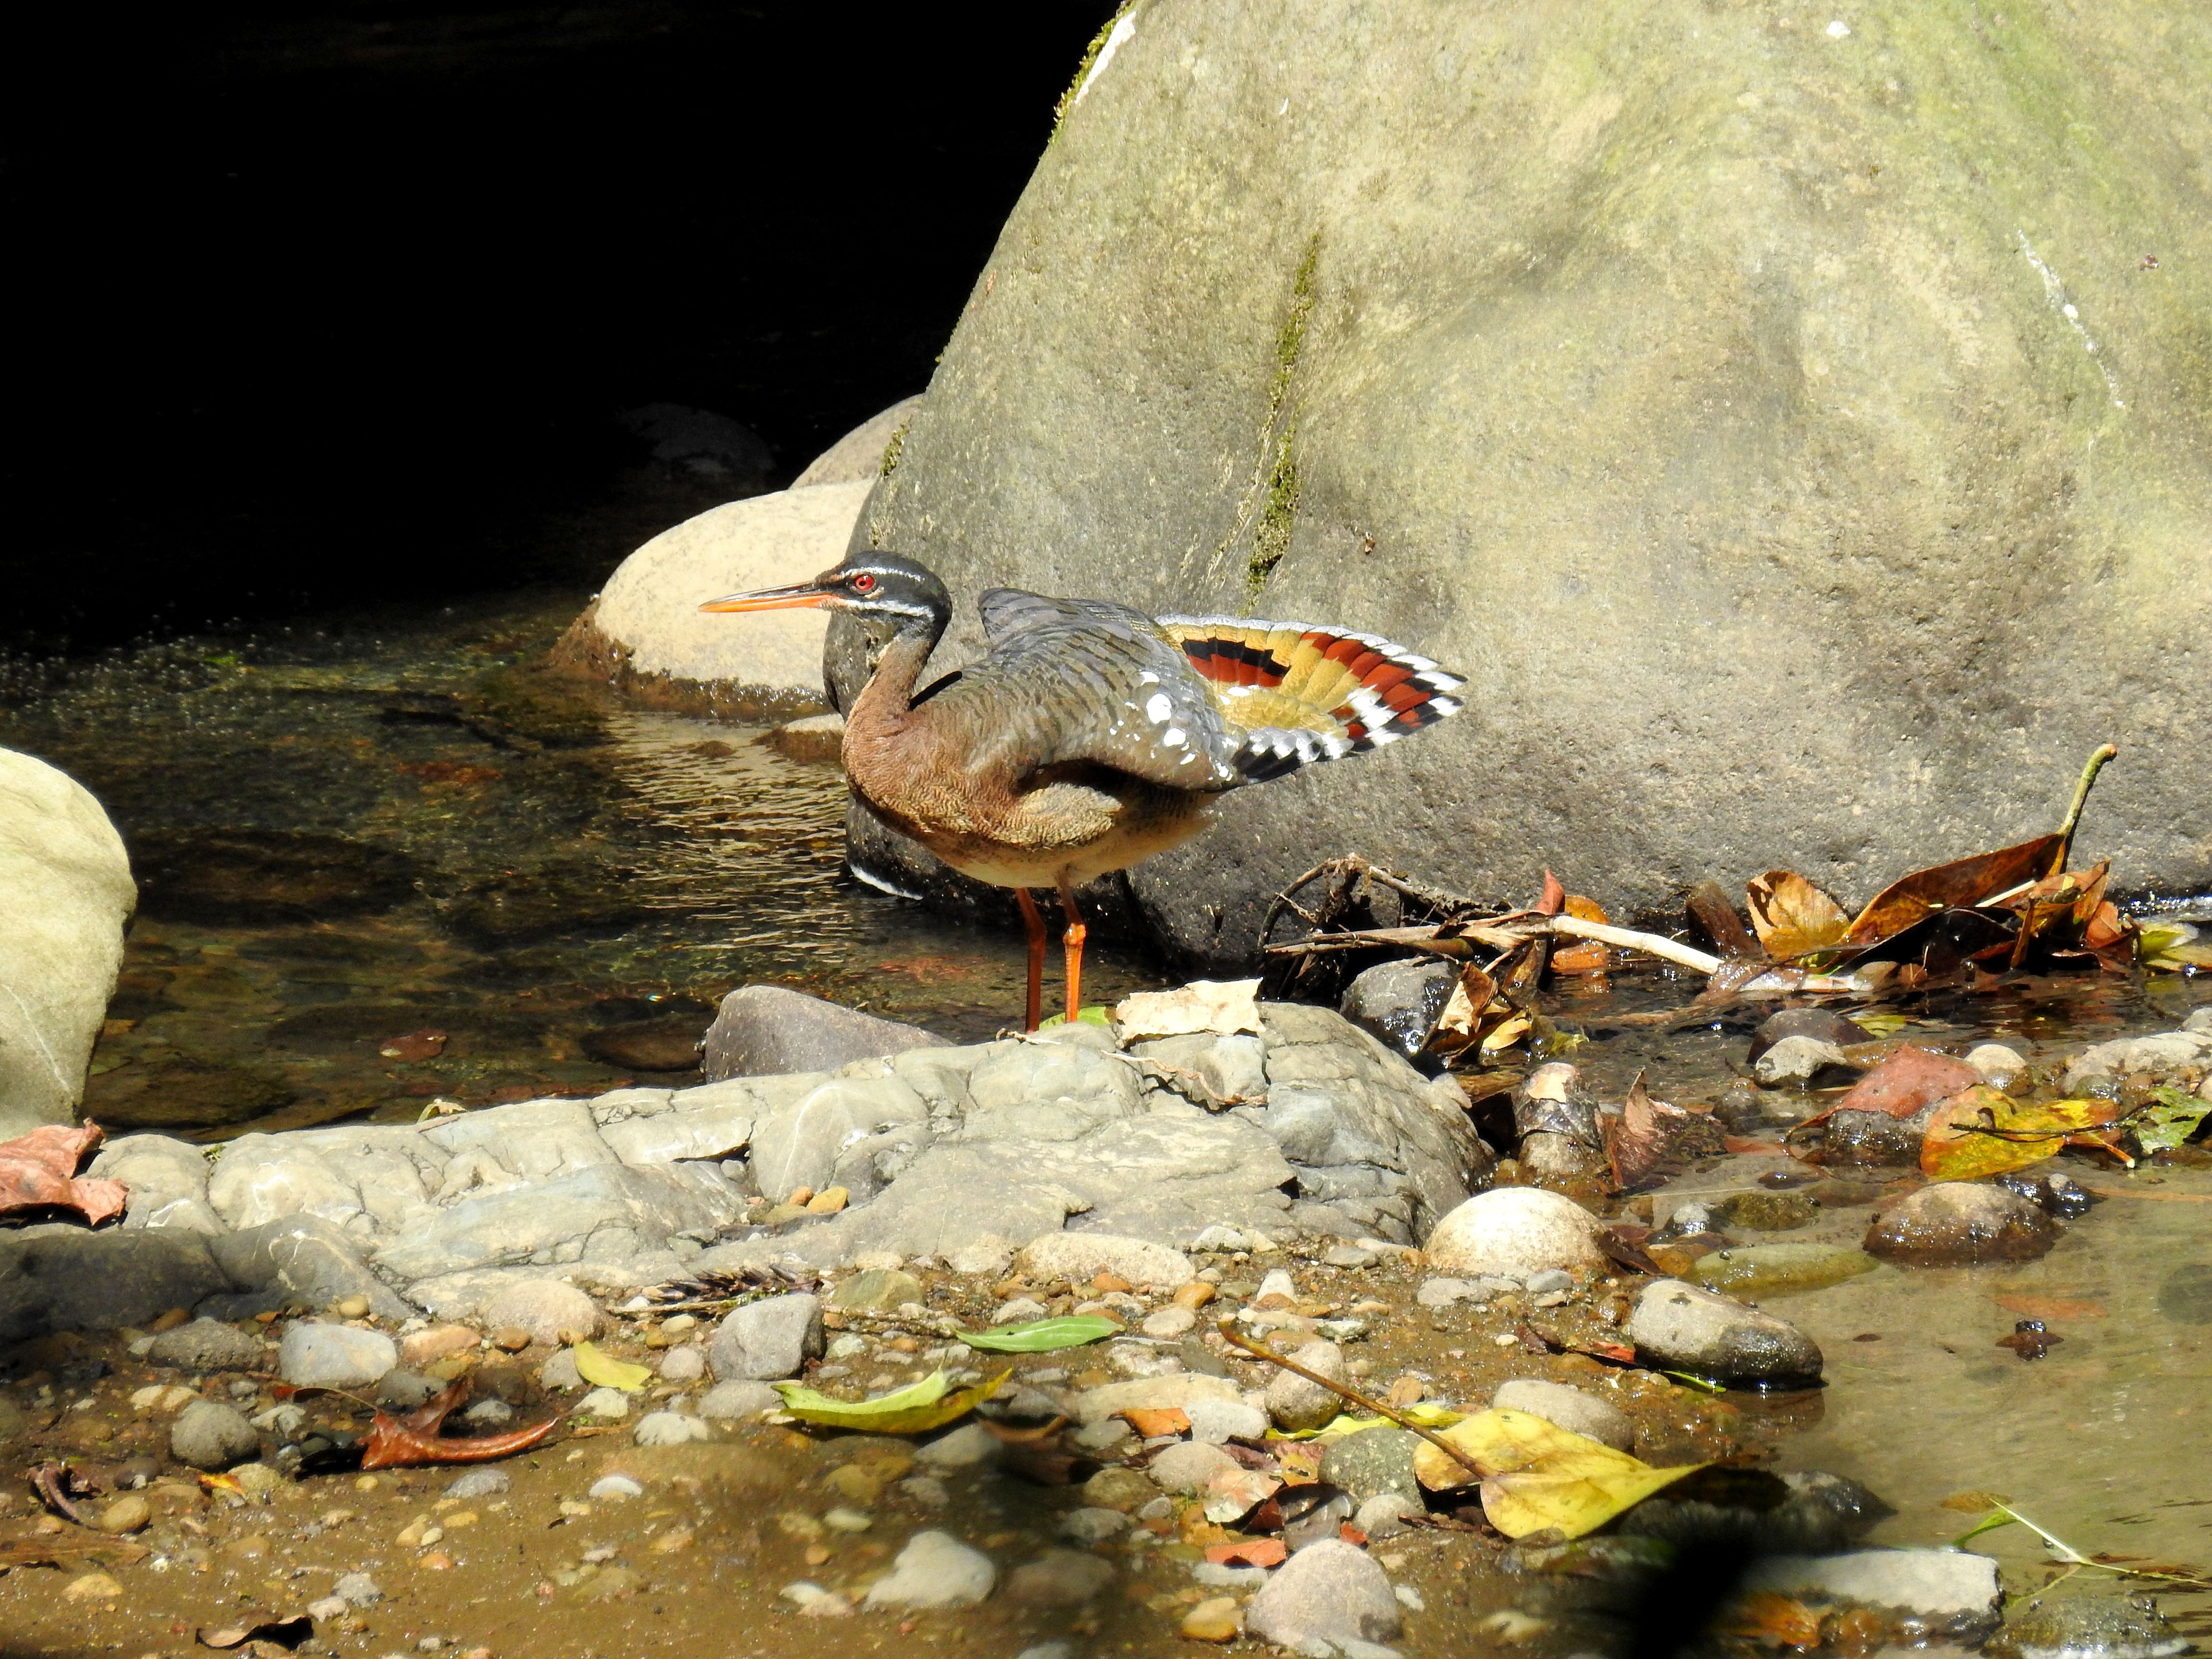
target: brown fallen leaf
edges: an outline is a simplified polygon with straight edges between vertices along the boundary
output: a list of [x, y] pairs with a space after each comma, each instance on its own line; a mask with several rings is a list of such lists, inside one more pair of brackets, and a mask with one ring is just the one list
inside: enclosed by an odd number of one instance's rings
[[1899, 1119], [1912, 1115], [1926, 1106], [1948, 1099], [1984, 1082], [1981, 1073], [1961, 1060], [1915, 1046], [1902, 1047], [1867, 1073], [1849, 1091], [1826, 1110], [1806, 1120], [1804, 1127], [1823, 1121], [1835, 1112], [1844, 1110], [1881, 1112]]
[[1994, 1295], [1993, 1299], [1998, 1307], [2023, 1317], [2045, 1320], [2101, 1320], [2109, 1316], [2107, 1308], [2101, 1303], [2087, 1299], [2013, 1293]]
[[556, 1416], [530, 1427], [502, 1435], [445, 1438], [439, 1432], [446, 1416], [466, 1403], [471, 1389], [465, 1378], [455, 1381], [416, 1411], [397, 1417], [379, 1410], [364, 1443], [361, 1469], [469, 1463], [490, 1461], [535, 1448], [545, 1440], [562, 1419]]
[[80, 1178], [75, 1173], [104, 1139], [104, 1131], [94, 1121], [74, 1126], [48, 1124], [0, 1145], [0, 1218], [54, 1209], [75, 1210], [94, 1226], [124, 1212], [128, 1191], [119, 1181]]
[[71, 1500], [97, 1494], [100, 1487], [80, 1474], [72, 1466], [62, 1461], [50, 1459], [34, 1467], [29, 1473], [32, 1486], [47, 1509], [82, 1527], [91, 1524]]
[[1721, 1628], [1730, 1636], [1750, 1638], [1766, 1645], [1802, 1650], [1820, 1647], [1821, 1619], [1818, 1612], [1791, 1597], [1775, 1592], [1759, 1592], [1739, 1599], [1729, 1606]]
[[1215, 1565], [1266, 1568], [1279, 1565], [1287, 1558], [1287, 1547], [1279, 1538], [1265, 1537], [1235, 1540], [1209, 1547], [1205, 1552], [1206, 1559]]
[[2054, 857], [2062, 857], [2068, 836], [2051, 833], [2017, 845], [1965, 858], [1909, 874], [1878, 894], [1850, 924], [1843, 943], [1853, 945], [1869, 945], [1887, 941], [1943, 909], [1972, 909], [2046, 874]]
[[1620, 1115], [1601, 1115], [1598, 1122], [1616, 1187], [1626, 1192], [1656, 1185], [1683, 1171], [1699, 1158], [1725, 1155], [1725, 1137], [1722, 1127], [1709, 1118], [1651, 1097], [1646, 1090], [1641, 1071], [1631, 1085]]
[[1686, 908], [1691, 919], [1704, 931], [1723, 958], [1765, 961], [1767, 952], [1739, 916], [1719, 883], [1709, 879], [1698, 884], [1686, 896]]
[[149, 1548], [127, 1539], [85, 1531], [65, 1531], [0, 1541], [0, 1571], [26, 1567], [54, 1567], [73, 1571], [137, 1565], [152, 1553]]
[[449, 1035], [442, 1030], [423, 1029], [385, 1040], [379, 1047], [379, 1054], [383, 1058], [408, 1062], [417, 1062], [441, 1055]]
[[1843, 941], [1850, 926], [1850, 917], [1833, 898], [1796, 872], [1776, 869], [1754, 878], [1747, 884], [1747, 904], [1753, 929], [1767, 955], [1778, 960], [1832, 947]]

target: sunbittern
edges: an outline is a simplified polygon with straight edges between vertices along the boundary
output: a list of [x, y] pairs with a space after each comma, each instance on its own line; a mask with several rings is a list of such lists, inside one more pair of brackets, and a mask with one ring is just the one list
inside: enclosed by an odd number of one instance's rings
[[823, 606], [890, 627], [872, 677], [848, 712], [842, 755], [849, 780], [872, 810], [958, 872], [1015, 890], [1028, 931], [1027, 1028], [1038, 1025], [1046, 928], [1030, 889], [1056, 888], [1065, 913], [1066, 1014], [1077, 1016], [1085, 930], [1073, 888], [1182, 843], [1206, 825], [1214, 798], [1233, 789], [1387, 744], [1459, 711], [1462, 678], [1387, 640], [1341, 629], [1223, 617], [1152, 617], [1118, 604], [992, 588], [978, 602], [991, 648], [981, 659], [915, 692], [918, 678], [951, 619], [951, 598], [938, 576], [910, 559], [870, 551], [807, 582], [709, 600], [701, 610], [724, 613]]

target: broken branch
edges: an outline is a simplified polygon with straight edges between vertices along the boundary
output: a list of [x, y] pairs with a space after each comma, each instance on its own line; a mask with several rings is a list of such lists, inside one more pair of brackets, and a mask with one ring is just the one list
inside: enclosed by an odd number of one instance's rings
[[1358, 1407], [1384, 1418], [1434, 1445], [1480, 1480], [1486, 1478], [1485, 1472], [1470, 1456], [1440, 1436], [1412, 1421], [1394, 1408], [1282, 1355], [1267, 1345], [1245, 1337], [1235, 1330], [1231, 1321], [1224, 1319], [1216, 1327], [1225, 1340], [1242, 1351], [1290, 1371], [1320, 1386]]

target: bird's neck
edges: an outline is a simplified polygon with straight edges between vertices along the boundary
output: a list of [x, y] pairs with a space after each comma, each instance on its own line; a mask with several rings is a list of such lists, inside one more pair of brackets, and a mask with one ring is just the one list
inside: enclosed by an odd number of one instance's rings
[[916, 682], [950, 620], [941, 617], [903, 625], [880, 653], [874, 672], [848, 715], [848, 742], [856, 732], [867, 731], [879, 738], [890, 737], [907, 724]]

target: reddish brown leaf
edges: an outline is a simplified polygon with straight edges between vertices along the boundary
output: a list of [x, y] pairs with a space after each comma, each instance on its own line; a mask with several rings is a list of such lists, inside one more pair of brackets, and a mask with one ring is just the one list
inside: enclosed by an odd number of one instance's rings
[[1278, 1565], [1287, 1558], [1288, 1551], [1283, 1541], [1277, 1538], [1237, 1540], [1206, 1549], [1206, 1559], [1216, 1565], [1248, 1566], [1266, 1568]]
[[441, 1030], [424, 1029], [386, 1040], [379, 1046], [379, 1054], [385, 1058], [407, 1062], [417, 1062], [440, 1055], [447, 1040], [447, 1033]]
[[1544, 872], [1542, 894], [1535, 908], [1537, 913], [1547, 916], [1558, 916], [1565, 902], [1567, 896], [1563, 886], [1547, 867]]
[[1573, 975], [1597, 974], [1606, 971], [1611, 965], [1611, 948], [1598, 941], [1588, 941], [1574, 945], [1553, 948], [1549, 963], [1553, 972], [1559, 975]]
[[397, 1418], [380, 1410], [375, 1413], [360, 1465], [362, 1469], [467, 1463], [490, 1461], [533, 1448], [544, 1442], [561, 1422], [558, 1417], [504, 1435], [445, 1438], [438, 1433], [447, 1415], [468, 1401], [469, 1387], [465, 1379], [452, 1383], [419, 1409]]
[[1191, 1426], [1186, 1412], [1179, 1408], [1149, 1408], [1130, 1407], [1119, 1413], [1145, 1438], [1187, 1433]]
[[2108, 1317], [2108, 1310], [2103, 1304], [2093, 1300], [2015, 1293], [1994, 1295], [1993, 1300], [2001, 1308], [2027, 1318], [2044, 1320], [2100, 1320]]
[[1843, 1097], [1824, 1112], [1805, 1121], [1808, 1125], [1822, 1121], [1837, 1110], [1878, 1111], [1899, 1118], [1909, 1117], [1925, 1106], [1949, 1098], [1983, 1082], [1981, 1074], [1964, 1061], [1918, 1047], [1902, 1047], [1865, 1074]]
[[201, 1629], [194, 1634], [199, 1644], [211, 1649], [228, 1650], [240, 1647], [249, 1642], [269, 1642], [289, 1650], [297, 1647], [313, 1634], [313, 1620], [304, 1614], [215, 1629]]
[[1909, 874], [1878, 894], [1852, 923], [1844, 939], [1849, 945], [1872, 945], [1893, 937], [1944, 908], [1972, 908], [2028, 883], [2041, 879], [2063, 854], [2067, 837], [2052, 833], [2018, 845], [1962, 859]]
[[78, 1178], [75, 1172], [102, 1141], [104, 1133], [96, 1123], [88, 1121], [77, 1126], [45, 1125], [24, 1135], [0, 1144], [0, 1218], [57, 1208], [75, 1210], [82, 1214], [88, 1224], [96, 1225], [123, 1212], [127, 1198], [126, 1188], [119, 1182]]
[[1747, 886], [1747, 902], [1754, 931], [1768, 956], [1780, 959], [1837, 945], [1844, 939], [1851, 920], [1833, 898], [1797, 872], [1777, 869], [1753, 878]]
[[1600, 1117], [1601, 1131], [1615, 1184], [1624, 1191], [1656, 1184], [1703, 1157], [1720, 1157], [1726, 1150], [1721, 1127], [1709, 1119], [1652, 1098], [1644, 1088], [1642, 1073], [1632, 1084], [1620, 1115], [1604, 1115]]
[[1565, 915], [1582, 921], [1600, 924], [1608, 924], [1609, 919], [1604, 909], [1594, 900], [1584, 896], [1570, 894], [1565, 897], [1563, 908]]
[[1767, 953], [1737, 915], [1725, 893], [1715, 881], [1700, 882], [1688, 895], [1685, 905], [1690, 917], [1706, 934], [1724, 958], [1763, 960]]

